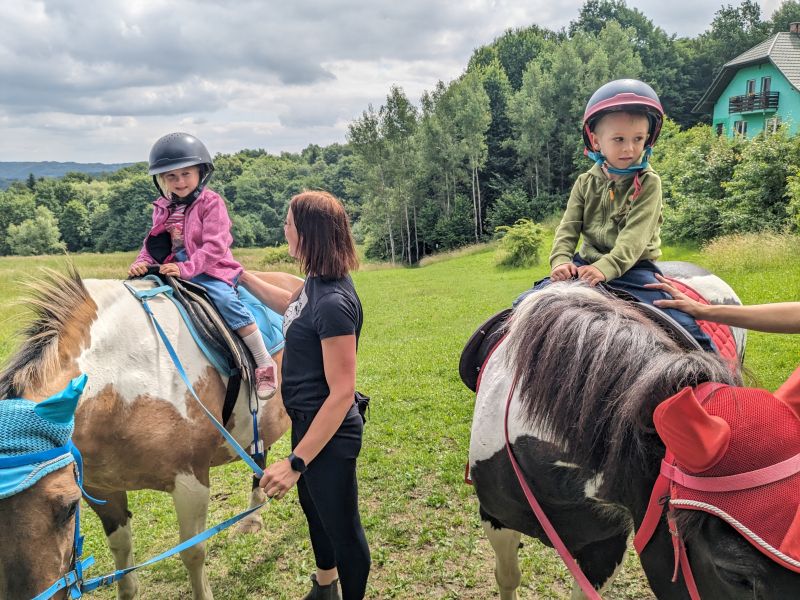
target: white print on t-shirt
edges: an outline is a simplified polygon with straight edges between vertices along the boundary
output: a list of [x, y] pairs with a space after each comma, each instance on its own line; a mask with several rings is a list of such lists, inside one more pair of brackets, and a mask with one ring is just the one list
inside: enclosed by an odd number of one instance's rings
[[298, 299], [291, 303], [288, 307], [284, 315], [283, 326], [283, 335], [286, 336], [289, 327], [295, 319], [299, 317], [308, 302], [305, 286], [304, 286]]

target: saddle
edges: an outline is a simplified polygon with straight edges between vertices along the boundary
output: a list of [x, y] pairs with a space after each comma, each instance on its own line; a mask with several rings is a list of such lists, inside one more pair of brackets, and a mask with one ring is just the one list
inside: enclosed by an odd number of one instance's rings
[[[470, 391], [476, 392], [481, 370], [490, 353], [503, 337], [507, 328], [507, 322], [514, 309], [508, 308], [497, 313], [484, 322], [471, 336], [463, 348], [459, 363], [459, 374], [463, 382]], [[644, 316], [653, 322], [659, 327], [685, 351], [703, 350], [693, 336], [671, 317], [656, 307], [642, 302], [630, 293], [601, 282], [598, 286], [599, 290], [629, 303]]]
[[242, 380], [249, 386], [251, 395], [254, 390], [253, 383], [255, 379], [255, 364], [249, 351], [239, 336], [233, 332], [219, 314], [203, 286], [176, 277], [159, 275], [157, 266], [149, 268], [145, 278], [164, 282], [172, 288], [172, 298], [190, 329], [195, 340], [217, 370], [228, 376], [228, 382], [222, 416], [222, 424], [227, 424], [240, 391]]

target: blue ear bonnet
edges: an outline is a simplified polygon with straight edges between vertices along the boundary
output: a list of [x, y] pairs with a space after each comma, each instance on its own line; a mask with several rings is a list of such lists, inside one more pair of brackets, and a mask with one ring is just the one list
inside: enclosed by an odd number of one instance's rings
[[70, 440], [74, 429], [74, 413], [87, 379], [85, 374], [72, 380], [64, 390], [39, 403], [24, 399], [14, 399], [0, 400], [0, 499], [9, 497], [27, 489], [48, 474], [64, 467], [74, 461]]

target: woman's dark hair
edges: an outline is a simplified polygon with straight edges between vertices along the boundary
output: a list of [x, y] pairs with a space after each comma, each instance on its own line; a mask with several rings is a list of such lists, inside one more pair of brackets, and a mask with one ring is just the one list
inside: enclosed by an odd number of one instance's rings
[[348, 218], [343, 206], [339, 200], [330, 193], [321, 191], [306, 191], [292, 197], [289, 206], [298, 235], [298, 257], [302, 269], [306, 274], [331, 279], [343, 278], [349, 272], [358, 268], [358, 260]]

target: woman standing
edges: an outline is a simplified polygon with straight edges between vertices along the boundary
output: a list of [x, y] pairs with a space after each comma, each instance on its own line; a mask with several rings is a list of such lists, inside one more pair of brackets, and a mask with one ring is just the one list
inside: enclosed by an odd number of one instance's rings
[[297, 483], [300, 502], [306, 516], [317, 568], [312, 578], [312, 589], [302, 600], [339, 599], [338, 579], [344, 600], [356, 600], [364, 597], [371, 560], [358, 509], [356, 461], [361, 446], [363, 422], [354, 401], [357, 346], [363, 320], [361, 304], [348, 272], [359, 266], [347, 216], [341, 203], [328, 192], [309, 191], [292, 197], [284, 226], [290, 255], [298, 259], [307, 279], [299, 289], [291, 290], [271, 284], [246, 271], [239, 282], [276, 312], [284, 314], [285, 349], [283, 358], [281, 391], [286, 409], [292, 421], [292, 452], [289, 457], [268, 466], [260, 483], [270, 497], [281, 498]]

